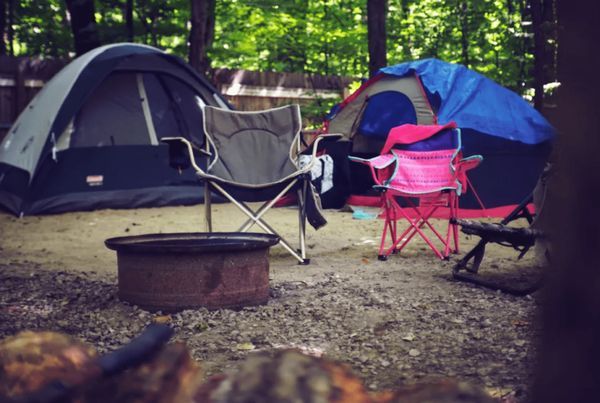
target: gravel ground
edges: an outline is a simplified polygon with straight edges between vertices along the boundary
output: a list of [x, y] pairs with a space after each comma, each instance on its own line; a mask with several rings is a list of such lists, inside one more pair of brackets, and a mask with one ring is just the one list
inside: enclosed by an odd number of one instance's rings
[[[183, 232], [199, 230], [201, 213], [198, 207], [103, 211], [17, 219], [0, 213], [0, 336], [12, 335], [23, 329], [46, 329], [66, 332], [94, 345], [101, 352], [110, 351], [126, 343], [152, 321], [169, 322], [176, 330], [176, 339], [185, 341], [207, 375], [233, 368], [250, 353], [286, 347], [296, 347], [314, 354], [323, 354], [349, 364], [370, 389], [380, 390], [432, 377], [456, 377], [485, 387], [496, 396], [512, 394], [526, 401], [535, 361], [535, 339], [541, 330], [535, 317], [539, 303], [536, 295], [517, 297], [450, 280], [451, 262], [441, 262], [417, 240], [413, 241], [407, 251], [384, 262], [375, 259], [381, 221], [352, 220], [350, 213], [327, 211], [329, 225], [319, 232], [310, 231], [308, 239], [312, 264], [300, 267], [278, 247], [271, 249], [271, 297], [267, 305], [239, 310], [188, 310], [169, 315], [148, 312], [117, 300], [116, 256], [103, 246], [104, 239], [113, 236], [160, 232]], [[517, 261], [515, 252], [507, 248], [493, 247], [488, 250], [482, 272], [526, 282], [540, 274], [533, 256]], [[291, 238], [296, 212], [290, 209], [278, 209], [270, 213], [270, 222]], [[219, 230], [230, 230], [236, 225], [236, 214], [231, 205], [218, 205], [215, 215], [229, 219]], [[462, 238], [463, 250], [467, 250], [477, 239]]]

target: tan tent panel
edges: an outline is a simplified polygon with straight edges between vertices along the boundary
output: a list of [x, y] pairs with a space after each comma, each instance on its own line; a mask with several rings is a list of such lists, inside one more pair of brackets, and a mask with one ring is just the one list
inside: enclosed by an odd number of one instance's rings
[[379, 144], [371, 139], [366, 139], [358, 130], [359, 125], [364, 111], [370, 98], [376, 94], [388, 91], [393, 91], [401, 93], [407, 96], [412, 103], [416, 113], [417, 123], [423, 125], [434, 124], [436, 121], [435, 115], [425, 95], [424, 91], [418, 78], [415, 75], [401, 78], [390, 76], [384, 76], [375, 82], [363, 85], [357, 92], [357, 96], [352, 101], [347, 104], [333, 117], [329, 123], [328, 130], [331, 133], [341, 133], [347, 138], [353, 140], [354, 144], [353, 149], [356, 152], [377, 152], [383, 143]]

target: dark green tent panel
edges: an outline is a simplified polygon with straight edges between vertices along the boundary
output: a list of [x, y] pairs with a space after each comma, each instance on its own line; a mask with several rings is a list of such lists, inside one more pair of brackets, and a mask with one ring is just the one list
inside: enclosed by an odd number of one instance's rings
[[168, 166], [168, 148], [159, 142], [162, 137], [183, 136], [199, 144], [203, 144], [201, 108], [205, 105], [229, 108], [227, 103], [213, 86], [180, 59], [149, 46], [125, 43], [109, 45], [95, 49], [76, 59], [52, 78], [23, 111], [0, 146], [0, 205], [14, 214], [38, 214], [102, 208], [129, 208], [198, 203], [202, 201], [202, 191], [192, 170], [177, 172]]

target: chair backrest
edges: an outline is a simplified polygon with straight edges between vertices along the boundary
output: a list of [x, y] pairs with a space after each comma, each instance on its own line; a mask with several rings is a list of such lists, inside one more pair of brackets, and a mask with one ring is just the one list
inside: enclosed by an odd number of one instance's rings
[[456, 124], [452, 121], [444, 125], [422, 125], [406, 124], [394, 127], [389, 132], [386, 141], [381, 151], [381, 154], [389, 153], [392, 148], [430, 147], [440, 147], [445, 144], [450, 148], [461, 145], [454, 144], [455, 137], [448, 137], [448, 130], [457, 128]]
[[[430, 130], [427, 136], [416, 136], [414, 142], [401, 141], [392, 145], [391, 152], [397, 162], [393, 172], [386, 185], [402, 192], [417, 195], [452, 189], [460, 191], [462, 185], [457, 174], [456, 164], [460, 154], [461, 143], [460, 136], [460, 130], [455, 128], [446, 128], [441, 126], [441, 131]], [[408, 128], [409, 133], [416, 133]]]
[[225, 180], [244, 184], [257, 185], [275, 182], [291, 174], [297, 170], [295, 159], [297, 150], [299, 146], [299, 138], [301, 127], [301, 118], [299, 105], [290, 105], [269, 110], [249, 112], [228, 110], [207, 106], [203, 109], [204, 121], [204, 130], [210, 145], [213, 156], [208, 168], [209, 173]]
[[387, 186], [402, 192], [417, 195], [452, 189], [459, 190], [461, 186], [453, 166], [453, 162], [456, 155], [455, 150], [415, 151], [400, 150], [394, 149], [392, 151], [397, 160], [395, 171], [388, 182]]

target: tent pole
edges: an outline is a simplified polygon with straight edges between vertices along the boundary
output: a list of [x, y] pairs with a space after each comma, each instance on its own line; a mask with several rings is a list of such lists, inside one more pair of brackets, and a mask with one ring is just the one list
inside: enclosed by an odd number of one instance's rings
[[157, 136], [153, 122], [149, 102], [146, 91], [144, 86], [142, 74], [137, 73], [136, 76], [138, 90], [141, 104], [151, 144], [154, 145], [158, 145], [158, 141]]

